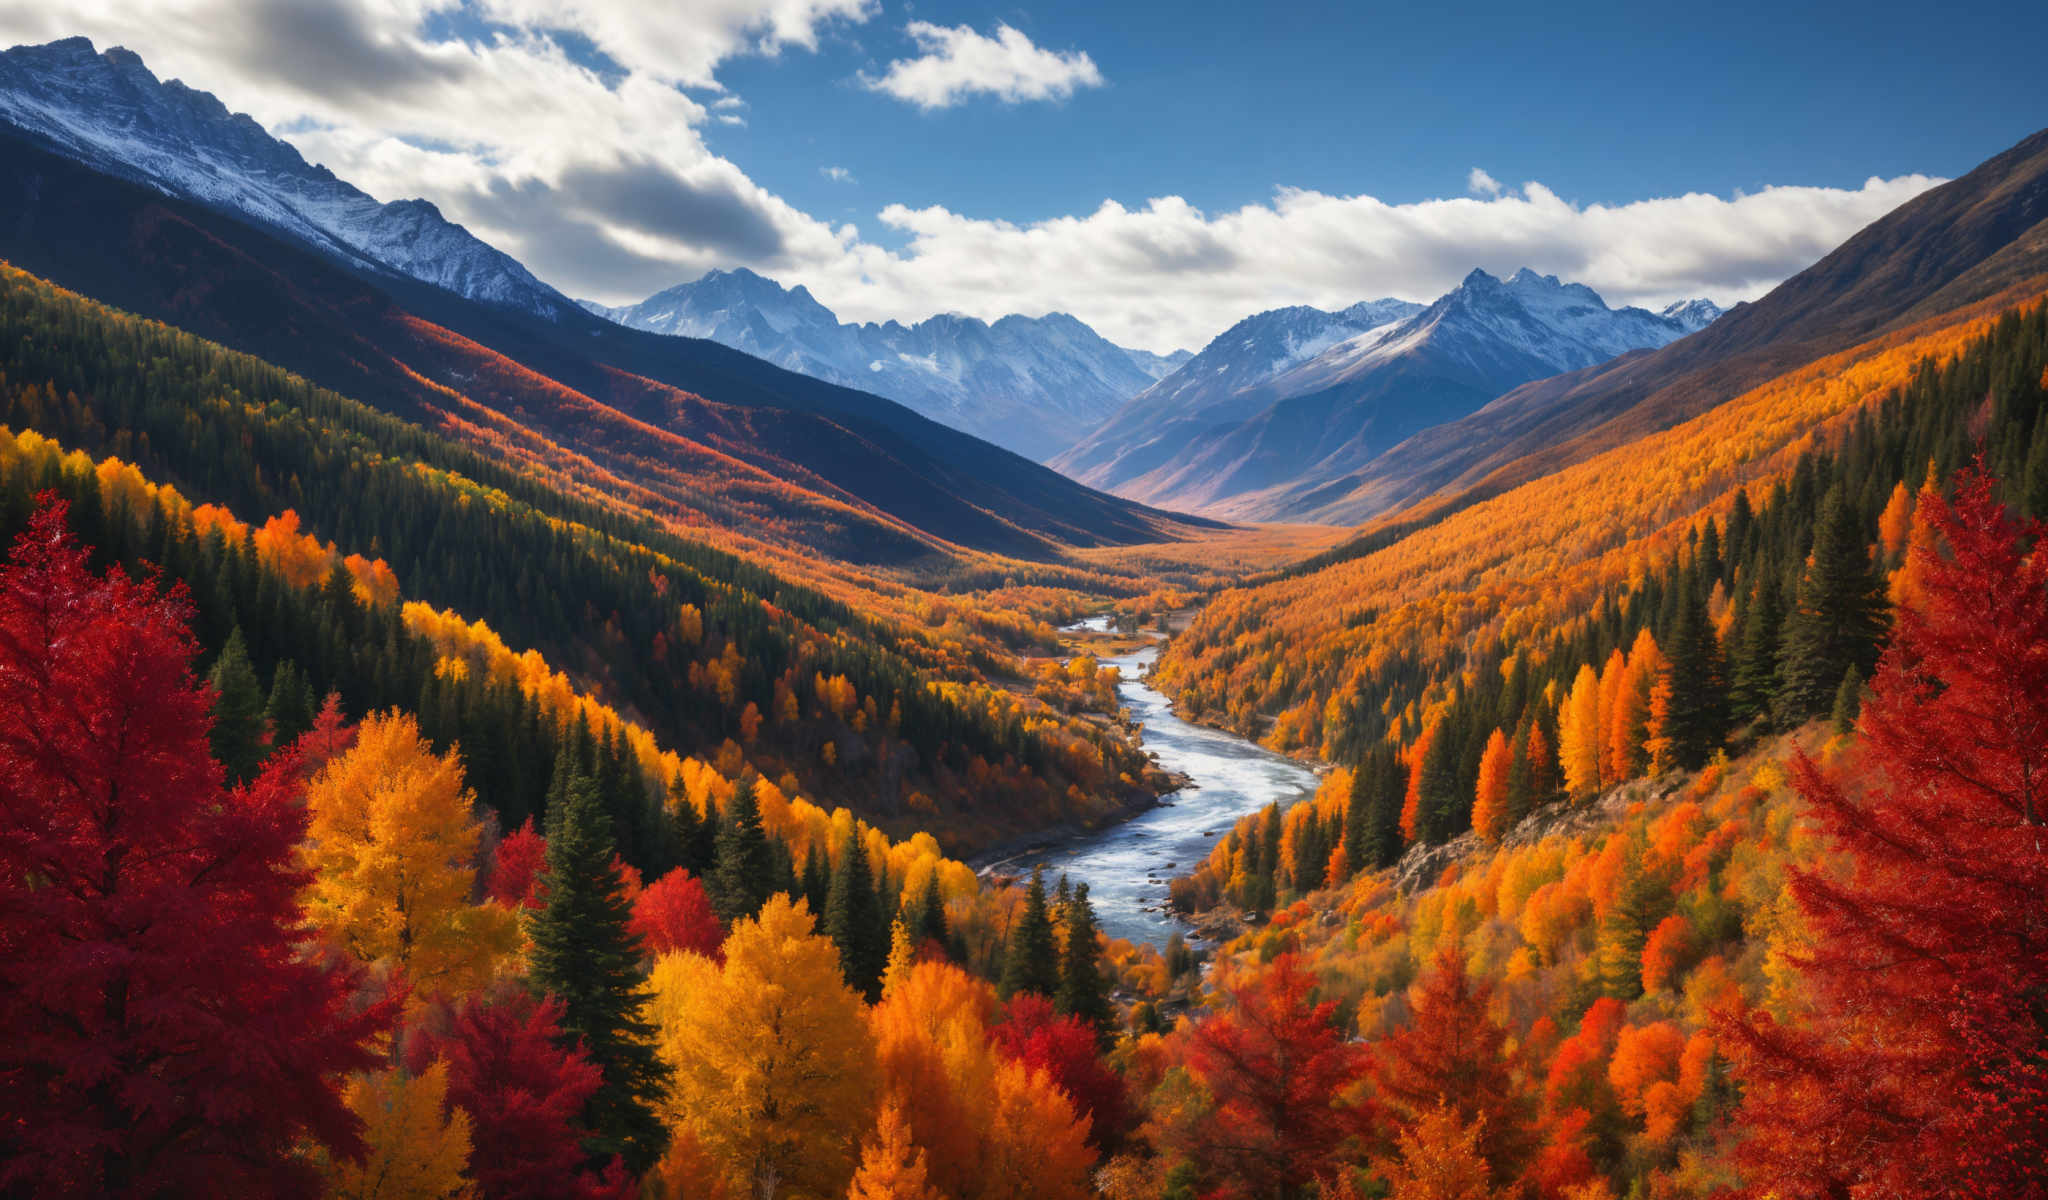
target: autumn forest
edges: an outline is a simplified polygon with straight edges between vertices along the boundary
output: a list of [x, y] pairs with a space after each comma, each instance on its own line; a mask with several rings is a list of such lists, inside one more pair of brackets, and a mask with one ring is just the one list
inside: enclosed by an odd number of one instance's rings
[[[1748, 302], [1586, 366], [1528, 375], [1448, 432], [1396, 440], [1348, 483], [1428, 479], [1360, 523], [1253, 522], [1103, 493], [896, 402], [701, 336], [669, 336], [565, 300], [456, 224], [407, 226], [407, 254], [455, 244], [469, 271], [431, 278], [392, 251], [321, 238], [90, 153], [0, 106], [0, 163], [29, 185], [0, 206], [0, 606], [0, 1197], [636, 1198], [640, 1200], [1861, 1200], [2048, 1197], [2048, 187], [2048, 133], [1921, 193]], [[1155, 881], [1154, 938], [1105, 927], [1109, 879], [1043, 868], [1061, 851], [1242, 782], [1183, 771], [1133, 712], [1135, 686], [1255, 760], [1314, 773], [1299, 798], [1247, 797]], [[554, 299], [536, 308], [466, 281], [510, 269]]]

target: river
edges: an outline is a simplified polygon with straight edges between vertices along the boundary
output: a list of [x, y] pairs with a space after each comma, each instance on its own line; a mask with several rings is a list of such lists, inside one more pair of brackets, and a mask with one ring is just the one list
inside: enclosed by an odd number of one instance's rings
[[[1064, 872], [1072, 882], [1086, 882], [1102, 928], [1111, 936], [1163, 947], [1172, 933], [1187, 929], [1167, 906], [1167, 881], [1191, 870], [1239, 817], [1278, 800], [1283, 807], [1314, 792], [1319, 778], [1313, 768], [1228, 733], [1183, 721], [1172, 713], [1169, 698], [1146, 684], [1144, 677], [1159, 652], [1156, 645], [1102, 661], [1120, 670], [1119, 699], [1143, 728], [1142, 743], [1166, 771], [1190, 778], [1192, 786], [1164, 797], [1159, 805], [1121, 823], [1007, 859], [1004, 865], [1012, 870], [1044, 865], [1049, 885]], [[1096, 618], [1081, 627], [1101, 632], [1104, 619]]]

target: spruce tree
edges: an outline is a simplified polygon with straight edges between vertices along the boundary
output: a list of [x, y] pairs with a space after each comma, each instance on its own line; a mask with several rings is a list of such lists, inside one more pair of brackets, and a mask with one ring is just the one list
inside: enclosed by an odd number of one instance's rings
[[254, 777], [265, 754], [264, 694], [248, 656], [243, 633], [238, 625], [231, 633], [208, 678], [216, 693], [213, 724], [208, 738], [214, 757], [223, 765], [230, 783], [243, 783]]
[[1730, 691], [1730, 716], [1738, 723], [1770, 715], [1777, 688], [1777, 668], [1782, 635], [1783, 605], [1778, 582], [1768, 574], [1757, 583], [1755, 598], [1749, 606], [1741, 630], [1741, 642], [1730, 655], [1734, 659]]
[[1874, 666], [1886, 628], [1885, 598], [1858, 515], [1839, 484], [1826, 495], [1815, 530], [1813, 548], [1787, 620], [1779, 667], [1778, 719], [1788, 725], [1828, 712], [1844, 674], [1852, 667], [1865, 674]]
[[799, 888], [808, 905], [814, 913], [824, 914], [829, 897], [832, 874], [829, 858], [816, 843], [808, 847], [803, 871], [800, 878]]
[[1024, 909], [1009, 937], [1005, 960], [998, 987], [999, 993], [1005, 1000], [1020, 992], [1034, 992], [1051, 999], [1056, 995], [1060, 984], [1059, 960], [1041, 871], [1035, 870], [1026, 893]]
[[1084, 882], [1077, 887], [1066, 908], [1065, 930], [1066, 939], [1061, 961], [1058, 991], [1054, 998], [1056, 1010], [1062, 1014], [1076, 1016], [1095, 1029], [1099, 1041], [1107, 1041], [1113, 1029], [1114, 1015], [1108, 994], [1108, 988], [1100, 968], [1100, 948], [1097, 921], [1088, 896], [1088, 886]]
[[1703, 766], [1725, 740], [1727, 728], [1727, 705], [1725, 676], [1719, 645], [1697, 590], [1689, 588], [1680, 601], [1669, 643], [1669, 674], [1670, 696], [1664, 733], [1671, 741], [1674, 760], [1678, 766], [1693, 771]]
[[1379, 869], [1393, 865], [1403, 852], [1398, 820], [1407, 777], [1391, 747], [1377, 744], [1356, 767], [1347, 806], [1346, 831], [1346, 863], [1356, 871]]
[[1833, 727], [1837, 733], [1847, 734], [1853, 730], [1861, 705], [1863, 682], [1861, 673], [1852, 665], [1842, 678], [1835, 697], [1831, 715]]
[[723, 815], [715, 844], [714, 862], [708, 881], [714, 909], [729, 924], [756, 915], [774, 890], [774, 859], [761, 821], [752, 781], [740, 785]]
[[914, 944], [920, 946], [928, 942], [934, 942], [942, 946], [949, 946], [950, 932], [945, 911], [945, 903], [937, 871], [933, 870], [927, 877], [926, 885], [916, 902], [905, 915], [905, 923]]
[[883, 970], [890, 950], [890, 918], [876, 893], [867, 853], [856, 833], [842, 847], [833, 871], [823, 919], [823, 930], [838, 948], [842, 972], [849, 986], [865, 995], [871, 1002], [879, 997]]
[[529, 974], [534, 986], [561, 1001], [564, 1047], [578, 1044], [602, 1072], [603, 1084], [585, 1105], [585, 1121], [594, 1134], [585, 1145], [598, 1164], [617, 1154], [634, 1175], [643, 1172], [659, 1159], [669, 1136], [654, 1108], [665, 1093], [669, 1071], [655, 1051], [653, 1026], [642, 1017], [647, 999], [641, 963], [645, 953], [640, 938], [628, 928], [632, 913], [615, 863], [610, 824], [593, 780], [580, 774], [569, 781], [552, 820], [546, 855], [548, 869], [546, 901], [530, 921]]
[[284, 659], [279, 662], [273, 673], [272, 687], [265, 707], [265, 716], [269, 723], [273, 747], [287, 746], [312, 728], [317, 708], [317, 702], [310, 684], [294, 660]]
[[1423, 764], [1420, 782], [1417, 840], [1430, 845], [1441, 844], [1457, 834], [1468, 823], [1472, 789], [1459, 787], [1458, 770], [1459, 731], [1448, 720], [1431, 740]]

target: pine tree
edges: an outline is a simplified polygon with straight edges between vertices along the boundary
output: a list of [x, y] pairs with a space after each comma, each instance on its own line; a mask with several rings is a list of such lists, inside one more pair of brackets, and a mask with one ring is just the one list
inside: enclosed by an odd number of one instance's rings
[[1060, 980], [1054, 1000], [1056, 1009], [1060, 1014], [1075, 1016], [1095, 1029], [1099, 1040], [1107, 1040], [1113, 1028], [1114, 1014], [1109, 999], [1107, 985], [1100, 968], [1100, 948], [1097, 922], [1088, 894], [1088, 886], [1083, 883], [1078, 886], [1065, 909], [1065, 945], [1060, 964]]
[[773, 893], [774, 871], [773, 855], [762, 825], [752, 782], [741, 784], [722, 816], [716, 842], [714, 862], [708, 881], [714, 905], [719, 915], [728, 925], [753, 916]]
[[1374, 747], [1355, 768], [1346, 813], [1346, 862], [1355, 871], [1386, 868], [1398, 860], [1403, 848], [1398, 822], [1408, 776], [1392, 748], [1383, 744]]
[[317, 705], [312, 687], [294, 660], [286, 659], [279, 662], [273, 673], [272, 687], [265, 708], [265, 715], [271, 731], [271, 744], [276, 747], [288, 746], [313, 727]]
[[1721, 747], [1727, 732], [1727, 697], [1725, 671], [1719, 645], [1697, 590], [1690, 590], [1681, 599], [1671, 634], [1668, 673], [1669, 694], [1661, 736], [1670, 742], [1672, 761], [1680, 768], [1697, 771]]
[[1778, 718], [1789, 725], [1827, 712], [1846, 671], [1852, 667], [1866, 674], [1875, 664], [1886, 627], [1885, 599], [1856, 511], [1838, 484], [1826, 497], [1815, 529], [1813, 551], [1798, 588], [1796, 601], [1788, 617], [1779, 666], [1781, 688], [1777, 700]]
[[822, 928], [839, 951], [842, 972], [849, 986], [872, 1002], [880, 996], [882, 974], [890, 947], [890, 918], [877, 895], [866, 850], [856, 832], [842, 846], [831, 879]]
[[214, 722], [208, 738], [215, 758], [223, 764], [230, 784], [243, 783], [254, 777], [265, 753], [264, 696], [257, 676], [250, 662], [243, 634], [239, 626], [235, 627], [208, 677], [215, 691]]
[[798, 886], [803, 898], [814, 913], [824, 913], [829, 897], [832, 879], [832, 871], [829, 859], [820, 845], [813, 843], [807, 849], [804, 867], [800, 877]]
[[1048, 998], [1056, 994], [1060, 984], [1059, 959], [1041, 871], [1035, 870], [1027, 891], [1024, 908], [1010, 936], [998, 991], [1005, 1000], [1021, 992], [1033, 992]]
[[946, 946], [950, 941], [950, 933], [945, 910], [945, 903], [937, 871], [933, 870], [927, 877], [926, 885], [917, 900], [905, 915], [905, 923], [914, 944], [920, 946], [928, 942]]
[[593, 780], [580, 775], [570, 779], [547, 841], [548, 885], [546, 901], [530, 922], [529, 976], [538, 988], [561, 1001], [565, 1045], [576, 1038], [605, 1079], [586, 1107], [585, 1120], [594, 1133], [588, 1147], [599, 1164], [616, 1153], [633, 1173], [643, 1172], [661, 1156], [668, 1133], [654, 1111], [667, 1086], [668, 1069], [654, 1051], [654, 1027], [643, 1016], [648, 996], [640, 966], [645, 947], [631, 929], [632, 909], [624, 897], [608, 820]]
[[1768, 575], [1757, 584], [1754, 601], [1748, 607], [1741, 630], [1741, 641], [1735, 652], [1730, 691], [1730, 716], [1736, 723], [1746, 722], [1760, 716], [1768, 718], [1777, 689], [1777, 666], [1782, 635], [1783, 607], [1779, 584]]
[[1832, 708], [1831, 723], [1837, 733], [1847, 734], [1853, 730], [1860, 707], [1864, 681], [1859, 671], [1852, 665], [1845, 674], [1837, 691]]

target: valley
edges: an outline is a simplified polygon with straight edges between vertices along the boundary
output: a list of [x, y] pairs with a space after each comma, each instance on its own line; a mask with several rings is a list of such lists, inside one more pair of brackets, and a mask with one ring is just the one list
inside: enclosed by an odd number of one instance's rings
[[[2048, 1193], [2048, 853], [2048, 130], [1867, 182], [1713, 189], [1594, 133], [1510, 139], [1529, 155], [1583, 142], [1672, 194], [1613, 200], [1614, 177], [1581, 175], [1588, 201], [1467, 162], [1398, 203], [1285, 179], [1247, 200], [1254, 142], [1309, 182], [1433, 161], [1456, 95], [1409, 117], [1396, 154], [1356, 121], [1305, 158], [1284, 134], [1312, 112], [1204, 143], [1239, 176], [1046, 218], [1153, 153], [1111, 118], [1189, 108], [1157, 39], [1049, 49], [1053, 13], [979, 32], [926, 11], [888, 35], [920, 57], [887, 62], [878, 6], [737, 11], [461, 5], [420, 17], [341, 1], [317, 23], [222, 18], [233, 36], [106, 43], [122, 0], [0, 54], [0, 1195], [281, 1196], [355, 1200], [1795, 1200]], [[1225, 85], [1272, 67], [1196, 56], [1218, 128], [1256, 100]], [[828, 58], [838, 75], [797, 121], [766, 98]], [[1301, 31], [1267, 19], [1264, 49], [1313, 82]], [[1740, 178], [1782, 169], [1720, 110]], [[1502, 123], [1493, 75], [1463, 81]]]

